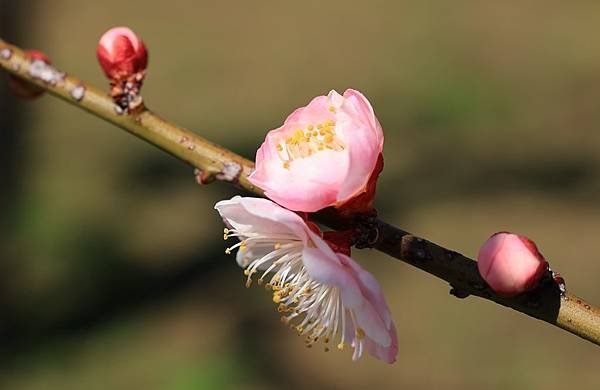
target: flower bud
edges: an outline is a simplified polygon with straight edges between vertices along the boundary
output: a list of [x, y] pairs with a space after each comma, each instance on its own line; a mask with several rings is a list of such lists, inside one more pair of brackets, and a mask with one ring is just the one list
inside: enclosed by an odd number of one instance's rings
[[126, 27], [116, 27], [109, 30], [101, 37], [97, 47], [97, 58], [104, 72], [110, 80], [118, 80], [125, 79], [145, 70], [147, 66], [148, 54], [145, 46], [142, 40], [130, 29]]
[[[40, 96], [44, 93], [44, 89], [39, 87], [34, 84], [20, 78], [16, 76], [10, 75], [8, 83], [13, 93], [17, 96], [21, 98], [28, 99], [34, 99]], [[51, 64], [50, 59], [43, 53], [39, 51], [35, 50], [28, 49], [24, 52], [28, 54], [32, 61], [42, 61], [47, 64]]]
[[526, 237], [506, 232], [498, 232], [491, 236], [482, 246], [478, 255], [478, 269], [480, 274], [492, 289], [500, 295], [510, 297], [536, 288], [540, 280], [548, 268], [548, 264], [543, 255], [539, 252], [535, 243]]

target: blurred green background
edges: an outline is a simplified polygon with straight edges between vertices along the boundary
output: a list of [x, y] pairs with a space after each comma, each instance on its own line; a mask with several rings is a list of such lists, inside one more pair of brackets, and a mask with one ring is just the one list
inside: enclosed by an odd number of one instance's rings
[[[250, 158], [268, 130], [280, 125], [289, 112], [331, 89], [358, 88], [370, 98], [386, 134], [386, 168], [380, 180], [377, 206], [387, 221], [472, 257], [488, 236], [499, 229], [518, 232], [534, 239], [574, 292], [599, 305], [600, 167], [600, 1], [526, 1], [222, 1], [29, 1], [0, 0], [1, 36], [24, 47], [42, 49], [61, 68], [96, 85], [107, 85], [95, 60], [95, 44], [106, 28], [127, 24], [142, 36], [150, 50], [150, 66], [143, 94], [148, 105], [162, 115]], [[432, 276], [373, 251], [355, 251], [356, 258], [379, 278], [398, 327], [400, 349], [397, 364], [388, 366], [367, 356], [354, 364], [349, 353], [305, 349], [302, 341], [280, 324], [269, 295], [260, 289], [244, 289], [242, 274], [231, 257], [223, 255], [222, 224], [211, 205], [236, 191], [224, 185], [197, 186], [189, 167], [116, 128], [49, 96], [31, 103], [12, 99], [4, 83], [0, 86], [0, 389], [362, 389], [366, 388], [479, 389], [598, 389], [600, 360], [597, 347], [563, 331], [475, 297], [460, 301], [448, 294], [449, 286]]]

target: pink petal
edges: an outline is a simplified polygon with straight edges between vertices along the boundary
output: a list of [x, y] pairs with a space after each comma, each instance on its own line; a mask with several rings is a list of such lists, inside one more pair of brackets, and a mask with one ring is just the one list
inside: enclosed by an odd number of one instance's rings
[[385, 362], [390, 364], [395, 362], [398, 351], [398, 344], [396, 328], [392, 322], [389, 332], [391, 338], [391, 342], [389, 346], [385, 347], [376, 343], [371, 340], [365, 340], [365, 347], [368, 353], [373, 356]]
[[349, 162], [347, 153], [330, 151], [328, 150], [319, 152], [308, 158], [299, 158], [290, 162], [288, 168], [284, 168], [283, 163], [276, 151], [276, 146], [281, 139], [294, 133], [299, 126], [287, 124], [280, 128], [269, 132], [263, 144], [257, 152], [255, 170], [248, 179], [255, 185], [263, 189], [269, 198], [286, 207], [295, 210], [309, 212], [314, 212], [335, 203], [337, 191], [347, 176]]
[[350, 89], [344, 93], [345, 100], [338, 116], [338, 125], [335, 129], [339, 128], [349, 148], [349, 159], [348, 176], [339, 190], [337, 201], [341, 203], [350, 199], [363, 191], [376, 165], [378, 156], [383, 151], [383, 133], [380, 125], [374, 114], [373, 110], [367, 99], [358, 91]]
[[342, 254], [337, 254], [344, 266], [349, 268], [352, 272], [354, 277], [359, 284], [362, 293], [365, 297], [375, 308], [378, 314], [384, 322], [387, 329], [392, 325], [393, 325], [389, 308], [386, 302], [382, 291], [379, 284], [374, 276], [363, 268], [351, 258]]
[[293, 212], [283, 208], [266, 199], [236, 196], [232, 199], [218, 202], [215, 207], [224, 219], [234, 228], [241, 231], [250, 231], [250, 230], [264, 234], [275, 234], [284, 232], [288, 232], [299, 237], [299, 239], [307, 238], [305, 224], [301, 217]]
[[[369, 299], [372, 294], [364, 295], [360, 285], [354, 275], [354, 267], [360, 267], [356, 264], [352, 266], [343, 266], [343, 264], [354, 263], [352, 259], [344, 255], [338, 254], [320, 247], [313, 248], [308, 247], [303, 250], [303, 262], [309, 275], [316, 281], [339, 288], [344, 306], [354, 312], [358, 324], [365, 332], [366, 336], [382, 346], [390, 346], [392, 338], [382, 316], [374, 306], [380, 306], [380, 302], [376, 302]], [[321, 238], [313, 238], [314, 243], [320, 243]], [[339, 258], [339, 262], [334, 259]]]
[[368, 129], [364, 127], [358, 127], [356, 122], [340, 113], [338, 123], [339, 132], [348, 147], [349, 163], [347, 170], [348, 174], [339, 189], [337, 196], [337, 202], [342, 203], [358, 195], [364, 191], [370, 176], [376, 165], [380, 151]]
[[344, 97], [347, 99], [345, 104], [351, 105], [358, 111], [362, 113], [362, 117], [366, 119], [370, 125], [370, 128], [373, 130], [378, 141], [379, 148], [383, 149], [384, 136], [382, 128], [368, 99], [359, 91], [352, 89], [347, 89], [344, 93]]
[[297, 109], [288, 116], [283, 125], [293, 125], [323, 122], [327, 120], [334, 119], [334, 115], [329, 110], [328, 98], [325, 96], [317, 96], [306, 106]]

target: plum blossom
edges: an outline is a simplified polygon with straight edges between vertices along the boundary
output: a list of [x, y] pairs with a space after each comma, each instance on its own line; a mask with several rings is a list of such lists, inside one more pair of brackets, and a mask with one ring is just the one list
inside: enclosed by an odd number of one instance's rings
[[310, 347], [318, 341], [323, 341], [326, 352], [332, 344], [342, 351], [347, 344], [353, 348], [353, 359], [357, 360], [366, 351], [373, 356], [388, 363], [394, 362], [397, 354], [397, 342], [396, 331], [383, 295], [376, 279], [345, 254], [334, 252], [322, 236], [316, 225], [312, 225], [297, 214], [266, 199], [237, 197], [219, 202], [214, 206], [226, 223], [224, 238], [237, 237], [240, 241], [226, 250], [227, 254], [237, 249], [236, 257], [246, 276], [246, 286], [250, 287], [254, 280], [272, 291], [272, 299], [281, 314], [282, 322], [301, 335], [305, 336], [306, 345]]
[[252, 183], [264, 190], [266, 196], [290, 210], [312, 212], [331, 206], [343, 209], [349, 205], [354, 213], [371, 212], [375, 188], [375, 182], [383, 166], [382, 154], [384, 138], [382, 129], [369, 102], [364, 95], [354, 89], [347, 89], [342, 96], [333, 90], [326, 96], [317, 96], [305, 107], [299, 108], [289, 115], [282, 126], [269, 132], [256, 155], [256, 168], [249, 178]]
[[478, 270], [483, 278], [495, 292], [506, 297], [514, 296], [537, 287], [541, 278], [548, 269], [548, 264], [544, 257], [539, 251], [535, 243], [526, 237], [506, 232], [498, 232], [491, 236], [482, 246], [478, 255]]

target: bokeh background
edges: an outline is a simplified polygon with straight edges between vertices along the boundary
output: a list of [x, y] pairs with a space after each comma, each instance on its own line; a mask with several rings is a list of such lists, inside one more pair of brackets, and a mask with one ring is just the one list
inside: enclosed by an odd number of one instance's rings
[[[377, 206], [387, 221], [472, 257], [491, 232], [508, 229], [532, 237], [575, 293], [599, 304], [600, 240], [600, 1], [528, 1], [204, 1], [24, 1], [0, 0], [0, 36], [21, 46], [44, 50], [59, 67], [96, 85], [107, 85], [95, 60], [95, 44], [106, 28], [128, 24], [144, 38], [150, 50], [150, 68], [143, 94], [148, 105], [162, 115], [250, 158], [268, 130], [280, 125], [289, 112], [331, 89], [359, 88], [370, 98], [384, 127], [386, 168], [380, 180]], [[397, 364], [388, 366], [367, 356], [353, 364], [348, 353], [305, 349], [302, 341], [280, 324], [268, 293], [260, 289], [244, 289], [242, 274], [231, 257], [223, 255], [222, 224], [211, 205], [236, 192], [222, 183], [200, 188], [188, 166], [102, 121], [49, 96], [30, 103], [13, 99], [2, 81], [0, 99], [0, 389], [363, 389], [367, 388], [472, 389], [596, 389], [600, 387], [599, 348], [561, 330], [477, 298], [458, 300], [448, 294], [449, 286], [427, 274], [373, 251], [355, 251], [356, 258], [379, 278], [398, 327], [400, 350]]]

